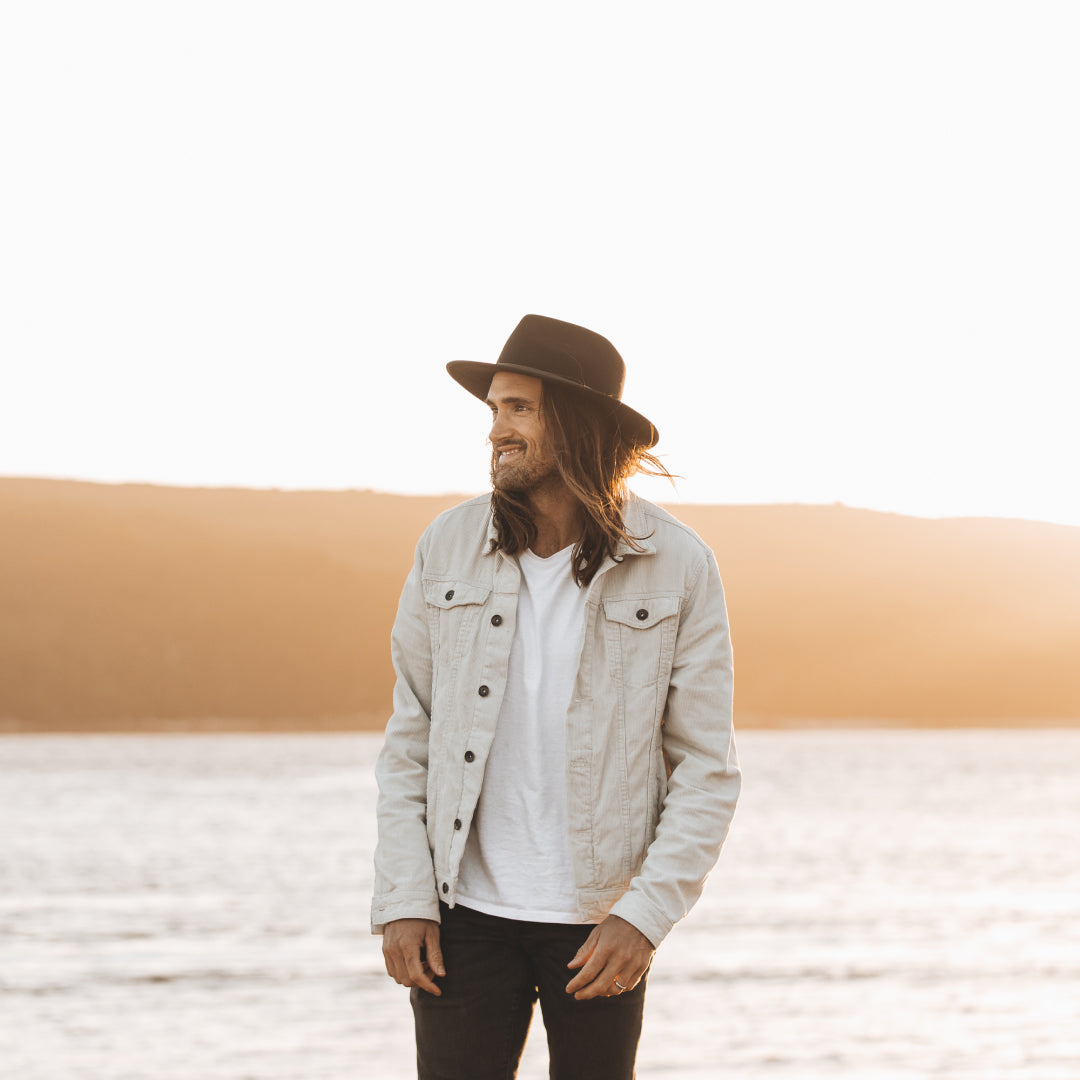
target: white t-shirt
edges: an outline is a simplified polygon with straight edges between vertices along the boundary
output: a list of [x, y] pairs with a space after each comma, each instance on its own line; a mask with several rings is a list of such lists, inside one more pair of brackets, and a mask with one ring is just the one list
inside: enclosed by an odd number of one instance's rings
[[516, 625], [509, 658], [508, 681], [484, 775], [483, 785], [459, 872], [456, 900], [468, 908], [508, 918], [559, 923], [582, 923], [576, 904], [568, 838], [565, 785], [565, 736], [566, 718], [577, 670], [584, 626], [584, 592], [574, 581], [571, 570], [572, 545], [545, 559], [528, 550], [518, 556], [521, 578]]

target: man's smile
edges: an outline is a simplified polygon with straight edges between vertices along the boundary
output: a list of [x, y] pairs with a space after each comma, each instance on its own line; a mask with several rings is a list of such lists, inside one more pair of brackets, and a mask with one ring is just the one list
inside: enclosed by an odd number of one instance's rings
[[497, 461], [500, 465], [512, 460], [523, 452], [523, 447], [511, 446], [502, 448], [498, 453]]

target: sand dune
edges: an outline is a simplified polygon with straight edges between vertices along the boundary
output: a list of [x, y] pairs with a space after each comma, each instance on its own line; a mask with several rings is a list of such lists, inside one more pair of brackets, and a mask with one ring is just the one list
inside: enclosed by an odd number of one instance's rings
[[[379, 727], [385, 722], [392, 680], [386, 643], [398, 595], [418, 535], [436, 512], [458, 500], [350, 492], [211, 489], [0, 478], [0, 730]], [[736, 651], [738, 720], [743, 726], [785, 723], [1080, 723], [1080, 528], [998, 519], [926, 520], [839, 507], [726, 506], [679, 508], [676, 512], [714, 546], [727, 590]]]

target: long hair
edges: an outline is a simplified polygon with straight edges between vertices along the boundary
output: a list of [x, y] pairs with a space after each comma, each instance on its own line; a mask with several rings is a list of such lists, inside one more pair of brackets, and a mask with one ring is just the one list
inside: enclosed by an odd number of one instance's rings
[[[583, 507], [584, 529], [573, 550], [571, 562], [574, 579], [579, 586], [588, 585], [607, 556], [614, 556], [620, 542], [640, 551], [639, 538], [627, 534], [622, 515], [628, 494], [627, 479], [638, 473], [665, 477], [674, 482], [674, 477], [648, 449], [621, 430], [616, 416], [599, 402], [559, 384], [543, 382], [540, 414], [553, 449], [555, 464], [563, 483]], [[527, 493], [493, 490], [491, 502], [496, 533], [494, 548], [515, 556], [536, 541], [537, 531]]]

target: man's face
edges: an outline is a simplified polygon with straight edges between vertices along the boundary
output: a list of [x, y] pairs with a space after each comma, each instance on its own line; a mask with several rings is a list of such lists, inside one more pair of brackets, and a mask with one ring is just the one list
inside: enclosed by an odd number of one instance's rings
[[491, 471], [493, 487], [498, 490], [508, 492], [529, 492], [558, 477], [552, 448], [540, 411], [543, 384], [539, 378], [509, 372], [498, 372], [494, 375], [486, 401], [492, 411], [493, 423], [489, 436], [493, 451]]

